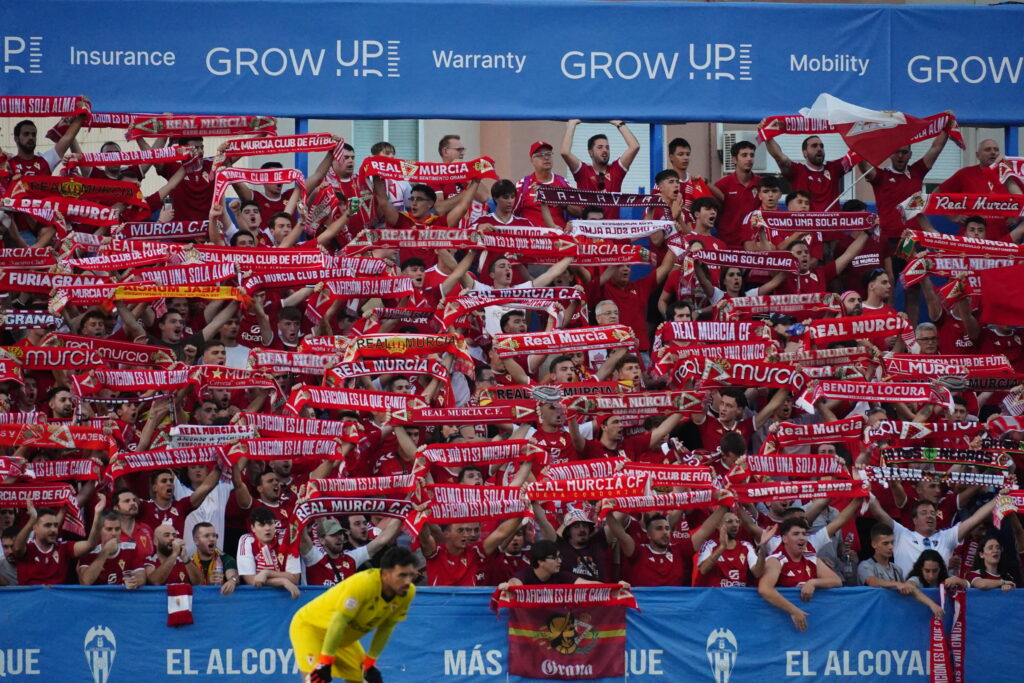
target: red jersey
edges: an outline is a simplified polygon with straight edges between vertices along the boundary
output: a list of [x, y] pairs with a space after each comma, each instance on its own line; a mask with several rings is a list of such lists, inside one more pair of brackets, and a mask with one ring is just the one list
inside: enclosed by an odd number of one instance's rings
[[608, 448], [598, 439], [587, 440], [581, 459], [583, 460], [625, 457], [634, 462], [638, 461], [640, 455], [648, 449], [650, 444], [650, 434], [645, 433], [625, 438], [619, 443], [617, 448]]
[[778, 559], [781, 565], [781, 569], [776, 586], [780, 588], [797, 587], [810, 580], [817, 578], [816, 561], [816, 555], [812, 552], [805, 552], [801, 559], [791, 559], [786, 552], [784, 546], [780, 546], [768, 556]]
[[477, 542], [466, 547], [465, 551], [459, 555], [450, 555], [445, 544], [437, 544], [433, 554], [426, 557], [427, 563], [427, 578], [429, 586], [477, 586], [477, 575], [480, 571], [487, 557], [484, 553], [482, 542]]
[[943, 311], [942, 316], [935, 322], [938, 332], [938, 345], [941, 354], [958, 355], [977, 353], [977, 347], [967, 332], [966, 324], [954, 316], [951, 311]]
[[707, 415], [706, 419], [699, 425], [698, 430], [701, 436], [703, 449], [714, 451], [718, 448], [723, 436], [730, 431], [739, 433], [749, 445], [753, 432], [753, 417], [737, 421], [731, 429], [726, 428], [718, 419], [711, 415]]
[[[166, 579], [161, 583], [155, 585], [165, 585], [179, 583], [191, 584], [191, 580], [188, 573], [186, 564], [179, 558], [175, 558], [175, 562]], [[147, 559], [145, 564], [154, 568], [159, 567], [163, 560], [158, 554], [153, 554]]]
[[983, 328], [980, 341], [979, 354], [984, 355], [998, 354], [1005, 355], [1016, 372], [1020, 373], [1024, 367], [1024, 344], [1020, 335], [1015, 331], [1003, 335], [993, 328]]
[[[936, 192], [949, 193], [995, 194], [1008, 192], [1005, 184], [999, 182], [999, 170], [979, 165], [972, 165], [959, 170], [939, 185]], [[1005, 220], [1001, 218], [995, 218], [987, 221], [986, 238], [992, 240], [1006, 240], [1008, 235]]]
[[688, 539], [677, 542], [672, 542], [665, 551], [658, 550], [648, 543], [636, 543], [633, 555], [625, 559], [623, 570], [628, 581], [635, 586], [677, 586], [688, 585], [692, 566], [693, 546]]
[[[554, 174], [552, 180], [548, 183], [540, 183], [535, 174], [531, 173], [518, 181], [516, 185], [517, 195], [516, 203], [513, 209], [513, 213], [518, 214], [530, 221], [533, 226], [546, 226], [537, 198], [536, 192], [530, 188], [535, 183], [555, 188], [568, 188], [572, 187], [564, 177]], [[560, 227], [564, 228], [567, 221], [565, 212], [561, 207], [549, 206], [549, 210], [554, 223]]]
[[[171, 194], [175, 213], [174, 217], [176, 221], [207, 220], [213, 198], [214, 185], [213, 180], [213, 160], [209, 158], [203, 158], [200, 163], [186, 162], [186, 175]], [[159, 173], [162, 177], [169, 179], [176, 173], [181, 163], [170, 163], [160, 166]]]
[[752, 175], [750, 182], [744, 185], [737, 178], [734, 172], [723, 177], [714, 184], [725, 195], [722, 208], [718, 215], [718, 236], [731, 248], [741, 248], [744, 237], [742, 226], [744, 218], [751, 212], [760, 208], [760, 201], [758, 197], [758, 189], [762, 179], [756, 175]]
[[[752, 544], [746, 541], [737, 541], [734, 548], [724, 550], [708, 574], [695, 573], [696, 585], [708, 587], [721, 587], [746, 586], [750, 569], [757, 563], [757, 553]], [[719, 543], [717, 539], [710, 539], [703, 544], [697, 560], [698, 565], [711, 557]]]
[[306, 567], [306, 584], [313, 586], [333, 586], [357, 572], [358, 568], [354, 560], [346, 553], [342, 553], [334, 559], [318, 548], [314, 548], [311, 553], [320, 554], [320, 559]]
[[148, 525], [140, 523], [137, 520], [133, 531], [130, 535], [122, 529], [119, 541], [122, 548], [135, 550], [140, 558], [145, 558], [152, 554], [155, 550], [152, 530]]
[[[134, 548], [119, 547], [118, 553], [111, 557], [106, 559], [99, 575], [93, 585], [123, 585], [126, 576], [144, 567], [143, 556], [139, 555]], [[93, 563], [100, 554], [101, 546], [99, 546], [79, 560], [79, 567], [87, 567]]]
[[186, 531], [184, 527], [186, 517], [193, 509], [190, 499], [188, 497], [175, 501], [167, 508], [160, 508], [154, 500], [139, 501], [139, 512], [137, 518], [137, 523], [141, 523], [154, 530], [162, 524], [171, 525], [178, 533], [180, 538], [184, 538]]
[[44, 157], [36, 155], [30, 160], [26, 160], [16, 155], [8, 157], [8, 165], [12, 176], [17, 175], [25, 176], [30, 175], [52, 175], [52, 170], [50, 164]]
[[657, 284], [657, 273], [653, 270], [648, 275], [638, 280], [630, 282], [623, 288], [610, 281], [600, 286], [598, 290], [598, 298], [594, 303], [606, 299], [612, 300], [617, 306], [620, 313], [620, 323], [628, 326], [633, 329], [637, 337], [639, 351], [645, 352], [650, 350], [650, 342], [646, 317], [648, 302], [653, 291]]
[[783, 174], [790, 182], [793, 190], [803, 190], [811, 194], [810, 211], [837, 210], [837, 206], [832, 205], [842, 190], [842, 178], [852, 167], [849, 156], [844, 157], [826, 162], [822, 169], [818, 170], [813, 169], [804, 162], [793, 162], [787, 173]]
[[478, 577], [477, 585], [496, 586], [508, 580], [521, 570], [530, 568], [530, 563], [526, 556], [521, 552], [517, 554], [511, 554], [503, 551], [499, 551], [487, 558], [483, 564], [483, 578]]
[[[842, 275], [842, 280], [846, 283], [843, 289], [856, 291], [866, 295], [866, 289], [863, 284], [863, 278], [866, 273], [883, 267], [883, 251], [887, 248], [882, 236], [871, 234], [858, 255], [854, 257]], [[855, 238], [849, 234], [843, 234], [839, 239], [836, 248], [836, 254], [841, 254], [851, 245]]]
[[567, 431], [548, 432], [539, 427], [531, 436], [546, 452], [546, 461], [540, 465], [561, 464], [580, 459], [571, 437]]
[[827, 291], [827, 285], [829, 281], [836, 277], [837, 269], [835, 262], [831, 262], [823, 266], [813, 269], [805, 273], [792, 274], [782, 282], [775, 293], [782, 294], [823, 293]]
[[881, 237], [886, 239], [891, 238], [899, 238], [905, 229], [915, 229], [919, 227], [915, 219], [904, 220], [896, 205], [922, 189], [924, 179], [929, 171], [922, 158], [907, 167], [904, 172], [897, 172], [890, 168], [876, 168], [874, 177], [870, 182], [874, 192], [879, 218]]
[[259, 207], [261, 218], [261, 228], [265, 228], [269, 227], [269, 220], [272, 215], [279, 212], [284, 212], [287, 204], [286, 193], [283, 192], [281, 197], [274, 201], [258, 191], [252, 190], [253, 199]]
[[59, 541], [48, 549], [41, 548], [33, 538], [26, 545], [26, 550], [24, 555], [16, 561], [16, 566], [19, 585], [52, 585], [66, 583], [68, 570], [74, 554], [74, 541]]
[[[349, 180], [337, 180], [333, 187], [337, 199], [341, 202], [343, 211], [347, 211], [349, 199], [360, 198], [360, 208], [356, 213], [348, 218], [345, 230], [349, 235], [354, 236], [369, 225], [374, 218], [375, 202], [371, 192], [368, 188], [366, 182], [358, 174], [354, 174]], [[345, 243], [350, 238], [339, 236], [339, 243]]]
[[[612, 162], [604, 173], [598, 173], [591, 164], [581, 162], [580, 167], [572, 173], [578, 189], [598, 191], [621, 192], [623, 182], [628, 170], [621, 165], [621, 158]], [[604, 214], [606, 219], [618, 219], [620, 216], [618, 207], [604, 207]]]

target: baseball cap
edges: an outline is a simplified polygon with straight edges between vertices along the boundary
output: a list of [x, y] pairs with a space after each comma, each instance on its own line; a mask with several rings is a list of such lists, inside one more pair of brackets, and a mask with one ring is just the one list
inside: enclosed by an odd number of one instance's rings
[[540, 150], [546, 147], [553, 150], [553, 146], [547, 142], [538, 140], [533, 143], [530, 148], [530, 155], [531, 157], [535, 154]]
[[323, 521], [321, 526], [323, 535], [327, 536], [331, 536], [339, 534], [343, 532], [343, 528], [337, 520], [333, 518], [328, 518]]

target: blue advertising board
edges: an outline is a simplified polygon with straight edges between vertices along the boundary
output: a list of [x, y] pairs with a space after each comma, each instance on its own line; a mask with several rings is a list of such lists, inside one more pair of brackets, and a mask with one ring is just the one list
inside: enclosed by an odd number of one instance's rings
[[[0, 593], [0, 679], [7, 681], [49, 681], [97, 683], [197, 680], [297, 680], [295, 661], [288, 639], [289, 620], [299, 605], [317, 595], [320, 589], [306, 588], [297, 602], [282, 590], [241, 588], [229, 597], [203, 586], [195, 590], [193, 626], [166, 627], [166, 590], [155, 586], [131, 593], [115, 587], [4, 588]], [[922, 683], [929, 681], [928, 645], [930, 613], [922, 604], [884, 589], [848, 588], [819, 592], [803, 607], [809, 614], [809, 630], [798, 634], [787, 615], [767, 605], [753, 589], [637, 589], [640, 612], [628, 613], [626, 668], [628, 680], [643, 683], [687, 681], [693, 683], [886, 681]], [[388, 683], [418, 683], [443, 680], [488, 683], [528, 681], [507, 674], [507, 617], [489, 611], [489, 589], [426, 589], [419, 591], [407, 620], [397, 627], [378, 665]], [[1024, 592], [970, 591], [967, 610], [966, 667], [970, 680], [1015, 683], [1020, 680], [1019, 666], [1010, 654], [1024, 651], [1024, 632], [1015, 626], [1024, 607]], [[791, 600], [800, 601], [795, 591], [785, 590]]]
[[0, 94], [41, 95], [88, 93], [97, 111], [212, 114], [264, 114], [313, 118], [628, 119], [640, 121], [756, 121], [766, 115], [793, 113], [824, 91], [867, 107], [926, 115], [953, 107], [963, 123], [1008, 124], [1024, 122], [1024, 56], [1019, 47], [1024, 28], [1024, 6], [945, 7], [751, 3], [605, 2], [586, 0], [276, 1], [235, 0], [227, 1], [36, 0], [0, 3], [2, 34]]

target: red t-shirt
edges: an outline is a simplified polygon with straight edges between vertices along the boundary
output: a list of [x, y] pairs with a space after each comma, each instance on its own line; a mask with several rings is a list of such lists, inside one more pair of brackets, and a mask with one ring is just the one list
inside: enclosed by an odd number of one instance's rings
[[545, 449], [547, 458], [541, 465], [560, 464], [571, 462], [580, 459], [577, 453], [571, 437], [567, 431], [548, 432], [539, 427], [531, 436], [538, 444]]
[[137, 523], [141, 523], [154, 530], [161, 524], [171, 525], [178, 533], [181, 538], [185, 538], [186, 530], [184, 526], [186, 517], [193, 510], [190, 499], [188, 497], [175, 501], [166, 509], [160, 508], [154, 500], [139, 501], [139, 513], [137, 517]]
[[831, 209], [828, 208], [839, 195], [842, 189], [842, 178], [851, 168], [849, 157], [845, 157], [826, 162], [823, 168], [819, 170], [812, 169], [805, 162], [793, 162], [788, 171], [784, 176], [789, 180], [793, 190], [803, 190], [809, 192], [811, 196], [811, 211], [837, 210], [838, 206], [834, 205]]
[[461, 555], [450, 555], [445, 544], [437, 544], [435, 551], [432, 555], [426, 557], [427, 563], [427, 578], [429, 586], [477, 586], [477, 575], [487, 557], [484, 553], [482, 541], [468, 546]]
[[[533, 226], [546, 226], [537, 198], [536, 192], [530, 189], [533, 184], [538, 182], [535, 174], [531, 173], [518, 181], [516, 185], [517, 197], [513, 212], [527, 219]], [[549, 210], [555, 224], [564, 228], [568, 219], [562, 207], [549, 206]], [[565, 178], [554, 173], [552, 180], [548, 183], [539, 183], [554, 188], [572, 188]]]
[[44, 157], [36, 155], [30, 160], [23, 159], [16, 155], [14, 155], [8, 158], [8, 165], [11, 172], [12, 176], [17, 175], [25, 176], [32, 175], [52, 175], [52, 170], [48, 162]]
[[[756, 563], [757, 553], [752, 544], [746, 541], [737, 541], [734, 548], [724, 550], [708, 574], [702, 575], [699, 571], [695, 573], [696, 581], [695, 585], [709, 587], [721, 587], [746, 586], [750, 568]], [[698, 565], [707, 559], [713, 554], [719, 543], [717, 539], [709, 539], [703, 544], [697, 561]]]
[[938, 342], [940, 353], [952, 355], [972, 354], [977, 352], [977, 347], [968, 335], [965, 323], [954, 317], [950, 311], [943, 311], [942, 316], [935, 322], [938, 332]]
[[[176, 558], [173, 566], [166, 578], [162, 583], [155, 585], [165, 585], [179, 583], [191, 584], [191, 581], [187, 570], [187, 566], [180, 558]], [[162, 563], [162, 559], [156, 552], [146, 560], [146, 565], [156, 568]]]
[[[842, 279], [845, 283], [843, 290], [855, 290], [865, 296], [866, 290], [863, 284], [863, 276], [867, 273], [882, 267], [883, 252], [887, 248], [881, 237], [871, 234], [858, 255], [854, 257], [842, 275]], [[855, 236], [848, 234], [843, 234], [839, 239], [836, 248], [836, 254], [841, 254], [854, 242]]]
[[749, 446], [753, 431], [753, 417], [737, 421], [732, 429], [727, 429], [718, 419], [711, 415], [707, 415], [706, 419], [699, 425], [698, 430], [701, 436], [703, 448], [712, 451], [717, 449], [723, 436], [730, 431], [738, 432]]
[[874, 177], [870, 182], [874, 192], [879, 217], [881, 237], [886, 238], [898, 238], [905, 229], [918, 229], [916, 220], [904, 221], [896, 205], [922, 189], [924, 179], [929, 170], [925, 164], [923, 159], [919, 159], [901, 173], [889, 168], [876, 168]]
[[688, 585], [692, 566], [693, 548], [690, 539], [670, 543], [669, 548], [661, 552], [648, 543], [637, 543], [632, 556], [624, 558], [623, 571], [629, 582], [635, 586], [677, 586]]
[[261, 218], [261, 228], [265, 228], [269, 227], [269, 220], [272, 215], [276, 213], [285, 211], [287, 203], [287, 196], [290, 192], [283, 192], [281, 197], [275, 200], [271, 200], [266, 196], [258, 191], [252, 190], [253, 199], [259, 207]]
[[530, 568], [530, 563], [527, 557], [521, 552], [517, 554], [510, 554], [503, 551], [499, 551], [487, 557], [483, 564], [483, 577], [478, 579], [478, 585], [495, 586], [507, 581], [521, 570]]
[[349, 216], [344, 232], [348, 234], [338, 236], [338, 242], [343, 245], [371, 223], [375, 214], [375, 201], [367, 185], [366, 181], [356, 173], [348, 180], [338, 180], [333, 189], [337, 198], [342, 204], [342, 211], [347, 211], [349, 198], [357, 198], [361, 200], [360, 208], [354, 216]]
[[[942, 193], [996, 194], [1009, 192], [1004, 184], [999, 182], [999, 170], [978, 165], [973, 165], [961, 169], [940, 184], [936, 191]], [[1007, 240], [1008, 234], [1004, 218], [993, 218], [987, 221], [986, 238], [992, 240]]]
[[[579, 168], [572, 173], [578, 189], [596, 191], [621, 192], [622, 185], [628, 171], [621, 165], [621, 158], [612, 162], [605, 173], [600, 176], [591, 164], [582, 162]], [[618, 219], [620, 215], [618, 207], [604, 207], [605, 219]]]
[[760, 201], [758, 197], [758, 191], [761, 181], [759, 176], [753, 175], [750, 182], [744, 185], [738, 181], [737, 176], [733, 173], [722, 177], [714, 185], [723, 192], [724, 198], [723, 206], [718, 216], [718, 236], [731, 248], [742, 248], [744, 237], [742, 225], [745, 217], [751, 212], [760, 208]]
[[153, 530], [147, 525], [137, 521], [131, 535], [122, 530], [119, 540], [122, 548], [135, 550], [140, 558], [146, 558], [154, 552], [155, 546], [153, 539]]
[[306, 584], [313, 586], [333, 586], [357, 572], [358, 568], [353, 560], [347, 553], [343, 553], [332, 560], [328, 554], [317, 549], [321, 556], [317, 562], [306, 566]]
[[[126, 575], [143, 568], [145, 559], [133, 548], [120, 547], [116, 555], [106, 559], [99, 575], [93, 585], [123, 585]], [[87, 567], [93, 563], [100, 553], [101, 547], [96, 548], [79, 560], [79, 567]]]
[[791, 587], [797, 587], [810, 580], [817, 578], [816, 561], [816, 556], [808, 545], [808, 550], [801, 559], [795, 560], [789, 557], [785, 550], [784, 546], [780, 545], [775, 552], [771, 553], [768, 557], [774, 557], [780, 561], [781, 569], [776, 586], [780, 588]]
[[16, 560], [16, 566], [19, 585], [52, 585], [66, 583], [68, 569], [74, 553], [74, 541], [59, 541], [48, 550], [43, 550], [35, 540], [30, 540], [26, 545], [26, 552], [20, 559]]
[[648, 449], [650, 442], [650, 435], [645, 433], [623, 439], [615, 449], [608, 448], [598, 439], [587, 440], [581, 459], [585, 460], [611, 458], [624, 456], [630, 460], [636, 462], [641, 454]]
[[[213, 198], [214, 185], [213, 178], [213, 160], [206, 157], [196, 171], [186, 171], [185, 176], [171, 194], [175, 213], [174, 217], [176, 221], [207, 220]], [[168, 163], [159, 167], [159, 174], [163, 177], [168, 179], [176, 173], [181, 163]]]
[[609, 281], [599, 287], [598, 292], [598, 298], [593, 303], [608, 299], [615, 303], [620, 313], [620, 323], [628, 326], [633, 329], [637, 337], [639, 352], [649, 351], [650, 347], [646, 316], [648, 302], [652, 292], [657, 284], [657, 273], [653, 271], [646, 276], [638, 280], [628, 283], [626, 287], [621, 287]]
[[1005, 355], [1016, 371], [1021, 373], [1024, 368], [1024, 343], [1017, 331], [1004, 335], [991, 328], [982, 328], [980, 343], [979, 354], [984, 355], [1000, 354]]
[[811, 270], [805, 273], [792, 274], [782, 282], [775, 293], [780, 294], [825, 293], [829, 281], [836, 277], [837, 269], [835, 262], [830, 262], [823, 266]]

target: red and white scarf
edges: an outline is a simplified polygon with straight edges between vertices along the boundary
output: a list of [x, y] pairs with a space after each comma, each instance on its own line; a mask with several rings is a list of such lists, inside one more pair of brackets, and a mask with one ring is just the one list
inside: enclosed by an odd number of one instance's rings
[[323, 409], [363, 412], [386, 412], [390, 410], [403, 410], [413, 407], [425, 406], [424, 402], [414, 395], [355, 389], [332, 388], [309, 386], [300, 386], [293, 389], [285, 407], [297, 415], [305, 405]]
[[91, 113], [91, 105], [79, 95], [73, 96], [29, 96], [9, 95], [0, 97], [0, 117], [24, 117], [28, 116], [43, 117], [72, 117], [83, 113], [88, 117]]
[[44, 198], [23, 197], [4, 197], [0, 202], [0, 207], [27, 214], [56, 226], [64, 225], [66, 231], [64, 220], [99, 227], [113, 226], [119, 222], [120, 210], [111, 207], [88, 201], [51, 196]]
[[191, 159], [193, 155], [191, 148], [184, 146], [172, 146], [141, 150], [131, 150], [119, 152], [109, 152], [83, 153], [79, 155], [70, 155], [65, 158], [62, 174], [68, 176], [75, 168], [82, 167], [133, 166], [152, 164], [160, 164], [185, 161]]
[[754, 315], [776, 312], [793, 314], [796, 318], [815, 317], [827, 314], [840, 312], [841, 306], [838, 295], [828, 292], [826, 293], [817, 293], [740, 297], [723, 299], [719, 304], [719, 315], [725, 319], [748, 318]]
[[564, 479], [558, 480], [546, 479], [530, 483], [525, 486], [526, 493], [532, 502], [556, 501], [565, 502], [577, 502], [644, 495], [647, 491], [650, 477], [647, 473], [631, 474], [619, 473], [611, 476], [580, 479]]
[[405, 474], [380, 477], [351, 477], [316, 479], [309, 479], [306, 490], [309, 498], [359, 496], [376, 495], [395, 498], [403, 498], [409, 496], [419, 484], [421, 479], [414, 474]]
[[61, 507], [65, 509], [65, 516], [63, 528], [76, 535], [85, 536], [86, 532], [75, 490], [68, 484], [34, 484], [0, 485], [0, 508], [11, 509], [23, 509], [27, 507], [27, 502], [31, 501], [36, 508], [53, 507]]
[[537, 422], [536, 402], [517, 401], [519, 402], [495, 403], [482, 406], [453, 407], [445, 408], [414, 408], [390, 410], [387, 414], [387, 423], [393, 425], [471, 425]]
[[432, 464], [444, 467], [452, 467], [472, 465], [495, 465], [521, 461], [534, 457], [539, 448], [526, 439], [512, 439], [504, 441], [443, 444], [433, 444], [421, 447], [419, 453]]
[[138, 366], [165, 366], [173, 363], [175, 359], [169, 350], [163, 347], [117, 340], [58, 333], [44, 338], [43, 345], [51, 343], [62, 345], [71, 348], [77, 348], [86, 349], [94, 353], [100, 358], [110, 363]]
[[499, 486], [447, 485], [430, 484], [426, 487], [431, 499], [426, 511], [426, 521], [435, 524], [447, 524], [478, 521], [481, 519], [500, 520], [523, 517], [534, 517], [530, 505], [522, 501], [522, 493], [519, 487]]
[[813, 232], [832, 233], [869, 230], [876, 226], [877, 220], [876, 214], [865, 212], [805, 212], [763, 211], [759, 210], [751, 213], [749, 220], [752, 226], [762, 226], [780, 233], [792, 233]]
[[498, 334], [494, 336], [493, 347], [499, 356], [504, 358], [531, 353], [569, 353], [594, 349], [628, 348], [634, 346], [636, 342], [635, 332], [626, 325], [604, 325], [584, 329], [554, 330], [544, 332], [513, 334]]
[[142, 222], [127, 222], [114, 227], [110, 234], [121, 239], [136, 240], [154, 239], [192, 241], [205, 238], [210, 234], [208, 230], [209, 220], [202, 221]]
[[571, 235], [600, 239], [618, 239], [635, 240], [650, 236], [658, 232], [667, 233], [674, 230], [674, 222], [667, 220], [573, 220]]
[[865, 480], [842, 479], [833, 481], [819, 481], [733, 484], [730, 488], [735, 493], [736, 503], [764, 503], [789, 500], [844, 499], [867, 497], [870, 492], [869, 482]]
[[934, 193], [916, 193], [897, 205], [904, 220], [908, 221], [923, 213], [927, 215], [978, 215], [986, 217], [1017, 217], [1024, 216], [1024, 196], [1009, 194]]
[[251, 185], [283, 184], [294, 183], [299, 189], [301, 196], [301, 202], [305, 203], [306, 195], [305, 178], [301, 171], [294, 169], [257, 169], [223, 168], [216, 172], [214, 183], [213, 203], [217, 204], [221, 202], [228, 187], [235, 183], [241, 182]]
[[489, 157], [483, 157], [468, 161], [440, 162], [424, 162], [407, 160], [386, 156], [378, 155], [365, 158], [360, 168], [359, 175], [365, 178], [376, 176], [388, 179], [424, 183], [434, 186], [444, 184], [463, 183], [479, 179], [499, 180], [494, 167], [494, 161]]
[[294, 436], [339, 438], [354, 443], [358, 441], [361, 428], [356, 422], [335, 420], [322, 420], [314, 418], [305, 418], [288, 415], [278, 415], [262, 413], [241, 413], [238, 424], [254, 427], [261, 436]]
[[824, 398], [857, 401], [913, 403], [928, 403], [942, 406], [953, 412], [952, 396], [949, 390], [944, 386], [926, 383], [898, 383], [855, 381], [840, 381], [822, 380], [811, 386], [797, 399], [796, 403], [808, 412], [813, 412], [813, 404]]
[[334, 149], [337, 143], [332, 135], [324, 133], [260, 137], [235, 139], [229, 140], [223, 150], [218, 152], [216, 159], [216, 165], [223, 164], [225, 158], [232, 158], [276, 154], [288, 154], [326, 151]]
[[913, 331], [906, 319], [894, 314], [885, 313], [881, 314], [834, 318], [826, 318], [807, 324], [807, 332], [812, 343], [818, 346], [825, 346], [837, 342], [893, 336], [899, 335], [907, 344], [914, 342]]
[[731, 505], [732, 497], [721, 498], [716, 496], [714, 490], [710, 488], [689, 491], [669, 493], [631, 496], [610, 496], [598, 512], [598, 519], [602, 520], [609, 514], [615, 511], [624, 512], [632, 515], [655, 512], [668, 513], [678, 510], [689, 510], [713, 508], [722, 505]]
[[165, 138], [223, 136], [241, 134], [251, 134], [276, 135], [276, 118], [268, 116], [202, 116], [156, 115], [133, 115], [125, 136], [129, 141], [141, 138]]

